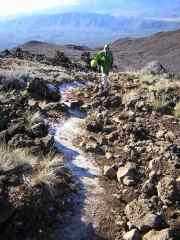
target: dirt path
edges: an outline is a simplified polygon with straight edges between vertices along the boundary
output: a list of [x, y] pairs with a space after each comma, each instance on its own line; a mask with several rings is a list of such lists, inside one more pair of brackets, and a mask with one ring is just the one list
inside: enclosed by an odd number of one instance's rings
[[[95, 232], [98, 227], [99, 223], [99, 219], [102, 214], [104, 210], [104, 200], [103, 202], [104, 189], [100, 186], [99, 182], [100, 170], [96, 164], [92, 156], [88, 155], [74, 145], [74, 141], [78, 136], [82, 136], [86, 133], [82, 126], [85, 120], [86, 119], [77, 117], [77, 108], [75, 111], [76, 118], [72, 115], [68, 119], [56, 126], [55, 140], [57, 144], [59, 151], [64, 153], [64, 156], [66, 160], [66, 165], [72, 172], [74, 176], [78, 182], [80, 186], [79, 192], [73, 196], [73, 203], [75, 211], [67, 213], [67, 221], [65, 220], [65, 224], [61, 228], [58, 233], [59, 239], [64, 240], [88, 240], [101, 239]], [[65, 96], [68, 90], [63, 88], [61, 92], [63, 96], [62, 98], [65, 103]], [[72, 108], [71, 111], [72, 114]]]

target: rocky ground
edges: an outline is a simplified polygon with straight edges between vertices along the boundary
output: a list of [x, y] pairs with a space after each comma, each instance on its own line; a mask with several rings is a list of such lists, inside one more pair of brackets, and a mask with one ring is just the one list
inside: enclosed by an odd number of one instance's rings
[[75, 100], [70, 105], [79, 106], [89, 114], [81, 127], [85, 129], [87, 134], [80, 134], [75, 143], [82, 151], [93, 155], [99, 167], [102, 171], [101, 184], [104, 190], [104, 200], [108, 207], [100, 217], [100, 223], [98, 229], [101, 239], [150, 240], [180, 239], [180, 121], [180, 80], [168, 73], [157, 63], [150, 64], [140, 73], [115, 73], [110, 75], [111, 85], [111, 91], [107, 97], [99, 95], [98, 90], [99, 74], [91, 72], [83, 72], [71, 66], [58, 66], [10, 57], [0, 59], [0, 139], [1, 147], [0, 178], [0, 206], [1, 210], [0, 227], [2, 239], [54, 239], [54, 227], [62, 221], [67, 209], [72, 207], [69, 197], [72, 193], [76, 193], [78, 189], [70, 170], [65, 166], [63, 155], [56, 150], [54, 143], [54, 138], [48, 134], [52, 124], [66, 118], [68, 108], [61, 100], [61, 95], [58, 87], [60, 83], [78, 81], [91, 83], [85, 88], [74, 91]]
[[127, 73], [111, 74], [110, 78], [112, 86], [109, 97], [99, 96], [97, 85], [87, 89], [87, 102], [85, 107], [89, 110], [89, 116], [84, 127], [89, 131], [89, 134], [80, 139], [79, 143], [84, 150], [88, 152], [92, 152], [96, 154], [96, 159], [104, 174], [104, 186], [107, 192], [107, 204], [109, 204], [109, 211], [102, 220], [102, 230], [108, 234], [108, 239], [120, 239], [131, 240], [136, 239], [151, 240], [180, 239], [180, 196], [179, 192], [180, 170], [180, 132], [179, 111], [180, 81], [166, 73], [161, 66], [156, 63], [151, 63], [140, 73]]
[[71, 77], [67, 71], [61, 67], [47, 67], [49, 66], [12, 58], [10, 59], [2, 59], [0, 66], [0, 85], [1, 89], [0, 100], [0, 146], [1, 150], [0, 175], [0, 206], [1, 210], [0, 223], [1, 239], [49, 239], [53, 238], [54, 225], [63, 222], [63, 214], [70, 204], [67, 199], [68, 194], [76, 191], [76, 186], [71, 173], [64, 165], [63, 155], [57, 154], [54, 145], [54, 138], [48, 134], [51, 122], [63, 118], [66, 113], [66, 107], [60, 103], [61, 96], [57, 86], [58, 83], [68, 80], [70, 81]]

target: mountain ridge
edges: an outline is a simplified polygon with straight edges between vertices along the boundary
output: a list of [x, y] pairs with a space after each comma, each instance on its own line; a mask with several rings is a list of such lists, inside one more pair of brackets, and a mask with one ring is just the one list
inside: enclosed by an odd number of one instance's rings
[[0, 49], [11, 48], [33, 39], [45, 42], [51, 42], [57, 44], [65, 44], [86, 45], [89, 47], [97, 47], [102, 45], [106, 42], [110, 42], [120, 38], [129, 37], [138, 37], [147, 36], [160, 31], [173, 30], [180, 28], [180, 21], [173, 21], [157, 20], [134, 17], [115, 17], [107, 14], [87, 13], [75, 13], [71, 13], [55, 14], [27, 16], [0, 22], [0, 31], [1, 37]]

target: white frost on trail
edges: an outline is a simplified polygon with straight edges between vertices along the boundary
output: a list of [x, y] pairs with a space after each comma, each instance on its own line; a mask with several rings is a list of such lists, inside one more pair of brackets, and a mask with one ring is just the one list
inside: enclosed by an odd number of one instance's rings
[[[69, 167], [73, 169], [73, 165], [79, 166], [78, 167], [88, 171], [88, 173], [93, 175], [94, 177], [100, 174], [98, 167], [95, 166], [95, 163], [93, 159], [89, 156], [81, 151], [79, 148], [75, 147], [73, 143], [75, 138], [80, 135], [84, 135], [85, 131], [81, 128], [81, 125], [84, 121], [84, 119], [72, 118], [67, 119], [64, 124], [58, 128], [57, 129], [55, 137], [55, 140], [61, 144], [62, 145], [68, 148], [69, 149], [64, 149], [65, 158], [70, 161], [67, 162], [67, 163]], [[83, 173], [79, 172], [78, 177], [86, 178]], [[73, 152], [75, 156], [73, 156]]]
[[99, 183], [100, 170], [96, 164], [92, 156], [83, 152], [83, 151], [74, 145], [74, 141], [78, 136], [82, 136], [86, 134], [86, 130], [81, 127], [85, 120], [83, 119], [72, 117], [70, 117], [62, 123], [56, 126], [55, 140], [57, 144], [59, 151], [63, 153], [66, 160], [66, 166], [70, 169], [77, 180], [80, 184], [80, 190], [74, 198], [73, 201], [76, 209], [75, 213], [70, 213], [70, 222], [66, 222], [59, 230], [59, 239], [68, 240], [93, 240], [98, 239], [95, 233], [95, 229], [99, 226], [98, 220], [104, 210], [104, 206], [103, 196], [104, 192], [102, 188]]

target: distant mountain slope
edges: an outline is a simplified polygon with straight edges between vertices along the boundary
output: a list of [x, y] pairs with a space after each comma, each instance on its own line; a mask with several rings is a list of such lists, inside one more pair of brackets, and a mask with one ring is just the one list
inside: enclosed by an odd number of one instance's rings
[[145, 36], [160, 31], [174, 30], [180, 28], [180, 21], [173, 21], [157, 20], [128, 17], [114, 17], [109, 15], [105, 15], [92, 13], [66, 13], [62, 14], [36, 15], [27, 17], [23, 17], [12, 20], [4, 21], [0, 21], [0, 34], [1, 38], [0, 45], [0, 49], [6, 48], [10, 48], [31, 40], [34, 39], [41, 41], [50, 42], [58, 44], [69, 44], [87, 45], [92, 47], [99, 46], [107, 42], [113, 41], [121, 37], [136, 37]]
[[85, 51], [88, 51], [93, 52], [94, 50], [89, 48], [85, 46], [79, 46], [70, 44], [66, 45], [59, 45], [51, 43], [36, 41], [30, 41], [28, 42], [18, 46], [19, 47], [26, 51], [29, 51], [30, 53], [37, 54], [42, 54], [47, 56], [48, 57], [53, 57], [55, 54], [57, 50], [64, 52], [66, 56], [67, 56], [71, 59], [76, 60], [74, 61], [79, 61], [82, 53]]
[[132, 70], [136, 69], [140, 69], [142, 67], [148, 62], [155, 60], [159, 61], [168, 67], [172, 71], [180, 73], [180, 30], [176, 30], [178, 31], [164, 32], [158, 33], [152, 36], [144, 38], [132, 39], [117, 40], [112, 44], [112, 48], [114, 53], [115, 63], [119, 70], [132, 69]]

